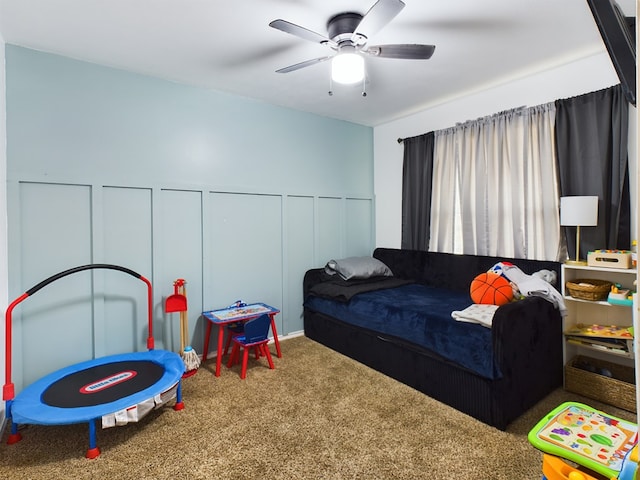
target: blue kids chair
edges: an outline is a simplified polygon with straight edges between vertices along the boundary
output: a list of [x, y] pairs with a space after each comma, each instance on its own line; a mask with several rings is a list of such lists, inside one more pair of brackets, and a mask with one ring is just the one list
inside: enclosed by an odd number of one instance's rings
[[229, 352], [230, 347], [232, 338], [239, 336], [244, 334], [244, 322], [240, 321], [227, 325], [226, 329], [227, 335], [223, 355], [226, 356]]
[[249, 350], [253, 347], [256, 347], [259, 353], [267, 358], [270, 369], [275, 369], [273, 361], [267, 345], [269, 340], [268, 336], [271, 320], [268, 315], [264, 314], [256, 318], [246, 322], [244, 325], [244, 335], [240, 335], [232, 337], [233, 347], [227, 365], [230, 368], [238, 360], [240, 348], [244, 347], [242, 364], [240, 377], [245, 380], [247, 367]]

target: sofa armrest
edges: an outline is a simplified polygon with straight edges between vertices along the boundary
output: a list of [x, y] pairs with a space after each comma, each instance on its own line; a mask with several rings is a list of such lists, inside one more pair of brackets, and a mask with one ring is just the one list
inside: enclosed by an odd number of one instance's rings
[[540, 297], [529, 297], [520, 301], [511, 303], [498, 308], [493, 318], [492, 329], [493, 347], [496, 364], [504, 378], [511, 378], [515, 375], [530, 375], [530, 381], [535, 384], [546, 381], [541, 376], [551, 376], [552, 382], [562, 383], [562, 319], [560, 314], [553, 304]]
[[323, 268], [317, 268], [306, 271], [303, 280], [303, 300], [307, 298], [309, 290], [315, 285], [322, 282], [322, 274], [324, 270]]

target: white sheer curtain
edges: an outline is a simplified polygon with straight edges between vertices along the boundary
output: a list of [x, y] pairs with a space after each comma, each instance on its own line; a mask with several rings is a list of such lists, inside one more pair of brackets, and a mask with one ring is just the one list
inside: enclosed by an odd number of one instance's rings
[[550, 260], [558, 259], [560, 240], [558, 179], [554, 146], [555, 108], [553, 102], [540, 106], [513, 110], [465, 123], [449, 129], [435, 132], [430, 244], [431, 251]]

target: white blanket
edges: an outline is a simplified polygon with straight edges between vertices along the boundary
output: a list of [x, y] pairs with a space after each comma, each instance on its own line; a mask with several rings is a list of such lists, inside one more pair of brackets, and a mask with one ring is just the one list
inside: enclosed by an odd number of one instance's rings
[[498, 307], [497, 305], [483, 304], [473, 304], [461, 311], [453, 311], [451, 315], [453, 319], [464, 322], [477, 323], [491, 329], [494, 314]]
[[518, 267], [501, 261], [500, 265], [503, 273], [509, 280], [515, 284], [520, 292], [524, 296], [539, 296], [554, 304], [560, 312], [562, 316], [566, 316], [566, 307], [562, 296], [551, 284], [539, 277], [532, 275], [528, 275], [523, 272]]

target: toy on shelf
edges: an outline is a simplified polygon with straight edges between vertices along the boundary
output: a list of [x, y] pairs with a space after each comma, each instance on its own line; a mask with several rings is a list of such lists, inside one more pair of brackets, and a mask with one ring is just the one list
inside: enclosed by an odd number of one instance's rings
[[631, 356], [633, 352], [634, 329], [630, 326], [604, 325], [594, 325], [577, 324], [565, 330], [564, 334], [567, 342], [602, 350], [615, 354], [626, 356]]
[[632, 252], [625, 250], [604, 250], [600, 249], [587, 253], [587, 262], [588, 266], [597, 267], [627, 269], [632, 268]]
[[565, 331], [565, 335], [574, 335], [594, 337], [625, 339], [633, 339], [633, 327], [613, 325], [583, 324], [579, 323]]
[[[567, 402], [557, 407], [538, 422], [528, 434], [528, 440], [536, 448], [548, 454], [567, 459], [596, 473], [611, 479], [626, 480], [634, 480], [637, 467], [637, 425], [601, 412], [581, 403]], [[546, 479], [583, 479], [587, 480], [591, 478], [578, 469], [572, 469], [576, 472], [573, 476], [565, 474], [572, 471], [567, 468], [559, 469], [556, 461], [548, 460], [548, 467], [552, 472], [551, 465], [555, 468], [555, 477], [546, 475]]]
[[631, 290], [623, 288], [618, 282], [611, 287], [611, 291], [608, 295], [607, 301], [613, 305], [632, 306], [633, 304], [633, 292]]

